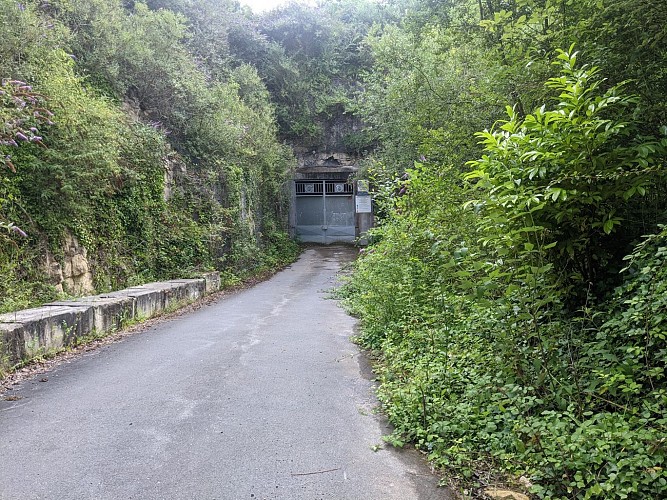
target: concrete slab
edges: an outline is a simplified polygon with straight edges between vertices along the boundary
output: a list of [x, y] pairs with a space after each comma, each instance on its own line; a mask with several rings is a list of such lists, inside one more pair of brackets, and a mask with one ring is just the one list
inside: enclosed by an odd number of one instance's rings
[[[172, 284], [172, 288], [168, 291], [167, 300], [174, 300], [182, 302], [184, 301], [191, 302], [200, 298], [206, 294], [206, 281], [203, 279], [192, 279], [172, 280], [167, 283]], [[167, 304], [168, 307], [171, 304]]]
[[17, 354], [20, 352], [24, 339], [24, 334], [25, 326], [21, 323], [0, 323], [0, 374], [10, 369], [22, 360]]
[[0, 329], [3, 333], [3, 343], [7, 352], [8, 361], [12, 366], [18, 363], [73, 344], [75, 339], [90, 333], [94, 325], [93, 309], [85, 304], [75, 306], [46, 306], [0, 315]]
[[46, 305], [53, 306], [78, 307], [83, 306], [91, 307], [93, 311], [93, 330], [97, 333], [107, 333], [121, 328], [124, 322], [134, 318], [134, 299], [131, 297], [110, 297], [106, 295], [100, 295], [96, 296], [86, 297], [77, 300], [56, 302]]
[[133, 318], [140, 320], [149, 318], [165, 309], [165, 297], [164, 288], [154, 287], [147, 285], [142, 285], [106, 294], [110, 298], [120, 298], [131, 299], [133, 302]]
[[139, 319], [151, 317], [167, 308], [176, 306], [182, 303], [193, 301], [204, 296], [206, 283], [204, 279], [192, 279], [188, 280], [177, 280], [161, 282], [156, 282], [130, 288], [107, 295], [115, 297], [120, 296], [132, 297], [135, 301], [135, 318]]
[[201, 277], [205, 280], [205, 293], [208, 294], [219, 291], [221, 287], [221, 278], [219, 272], [212, 272], [206, 273]]

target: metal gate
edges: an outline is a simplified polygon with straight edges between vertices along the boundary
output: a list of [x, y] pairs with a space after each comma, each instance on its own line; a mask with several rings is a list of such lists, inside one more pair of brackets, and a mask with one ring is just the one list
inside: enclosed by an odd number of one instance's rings
[[355, 207], [353, 195], [353, 185], [345, 181], [335, 180], [300, 180], [295, 182], [296, 200], [296, 235], [301, 241], [328, 244], [338, 242], [353, 242], [356, 236], [355, 217]]

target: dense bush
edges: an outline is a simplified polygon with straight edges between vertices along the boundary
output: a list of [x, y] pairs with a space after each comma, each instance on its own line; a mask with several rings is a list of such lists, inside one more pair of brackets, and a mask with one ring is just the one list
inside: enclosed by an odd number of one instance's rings
[[152, 10], [142, 2], [57, 1], [53, 3], [0, 1], [0, 21], [9, 28], [0, 43], [0, 74], [3, 78], [2, 111], [0, 210], [0, 311], [12, 310], [56, 297], [44, 267], [47, 252], [61, 259], [63, 238], [71, 234], [86, 248], [98, 291], [147, 281], [189, 275], [214, 268], [241, 275], [293, 257], [296, 247], [283, 236], [287, 223], [287, 182], [293, 160], [288, 149], [278, 142], [273, 108], [267, 91], [253, 67], [227, 64], [224, 73], [219, 66], [225, 58], [202, 62], [190, 40], [194, 20], [167, 9]]
[[[437, 464], [474, 484], [483, 485], [488, 470], [503, 470], [512, 478], [527, 477], [533, 493], [543, 498], [658, 498], [667, 495], [666, 459], [665, 326], [661, 291], [665, 286], [665, 231], [650, 237], [631, 250], [637, 223], [628, 219], [636, 201], [662, 186], [666, 139], [638, 136], [633, 122], [635, 99], [616, 86], [604, 88], [597, 69], [577, 66], [575, 54], [562, 52], [557, 60], [561, 73], [547, 82], [558, 98], [521, 118], [510, 108], [510, 119], [479, 135], [485, 151], [465, 176], [476, 182], [465, 188], [458, 169], [423, 161], [393, 185], [385, 183], [378, 195], [385, 216], [343, 293], [350, 308], [362, 321], [361, 345], [378, 352], [379, 395], [395, 431], [386, 440], [397, 445], [412, 441]], [[621, 252], [632, 253], [624, 264]]]

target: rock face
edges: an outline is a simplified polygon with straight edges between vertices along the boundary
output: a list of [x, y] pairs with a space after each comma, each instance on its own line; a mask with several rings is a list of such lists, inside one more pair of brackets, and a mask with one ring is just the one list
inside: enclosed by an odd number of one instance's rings
[[64, 279], [61, 265], [51, 253], [47, 251], [46, 256], [45, 266], [45, 271], [48, 277], [50, 282], [56, 289], [58, 293], [64, 293], [62, 282], [63, 284]]
[[87, 252], [86, 248], [79, 244], [78, 240], [72, 235], [67, 235], [64, 244], [63, 275], [63, 286], [64, 290], [74, 295], [84, 295], [92, 293], [95, 291], [92, 272], [91, 273], [87, 257]]
[[320, 144], [318, 145], [320, 150], [345, 151], [351, 152], [357, 151], [360, 145], [355, 137], [364, 131], [365, 126], [360, 118], [351, 113], [347, 113], [343, 106], [339, 105], [328, 109], [328, 111], [319, 117], [318, 122], [323, 131]]
[[346, 168], [352, 171], [357, 171], [359, 158], [351, 154], [340, 151], [310, 151], [303, 148], [294, 148], [297, 159], [298, 170], [320, 168], [328, 168], [335, 169]]
[[47, 252], [45, 266], [46, 272], [57, 291], [61, 293], [66, 292], [73, 295], [79, 296], [93, 293], [95, 290], [92, 274], [87, 257], [87, 249], [81, 245], [75, 236], [67, 233], [63, 246], [63, 254], [62, 263], [58, 262], [52, 254]]
[[500, 489], [495, 487], [491, 487], [484, 490], [484, 494], [489, 498], [496, 500], [531, 500], [527, 495], [514, 491], [505, 489]]
[[174, 189], [177, 188], [179, 180], [185, 176], [187, 172], [185, 164], [175, 152], [170, 152], [164, 159], [164, 178], [163, 199], [165, 202], [170, 200], [173, 195]]

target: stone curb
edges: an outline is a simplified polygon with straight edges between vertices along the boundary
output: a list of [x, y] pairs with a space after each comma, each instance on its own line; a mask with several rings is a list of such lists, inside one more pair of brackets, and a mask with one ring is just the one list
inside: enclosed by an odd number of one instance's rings
[[0, 374], [8, 371], [17, 365], [31, 360], [41, 355], [59, 350], [75, 344], [78, 339], [91, 335], [102, 335], [119, 329], [129, 320], [145, 320], [167, 311], [195, 301], [220, 289], [220, 273], [208, 273], [199, 279], [184, 279], [151, 283], [114, 292], [65, 301], [54, 302], [37, 308], [23, 310], [0, 315]]

